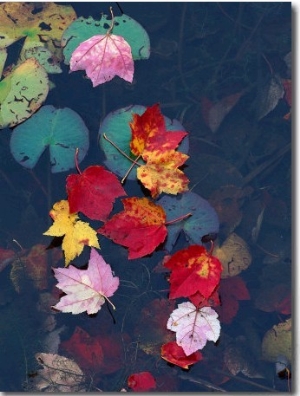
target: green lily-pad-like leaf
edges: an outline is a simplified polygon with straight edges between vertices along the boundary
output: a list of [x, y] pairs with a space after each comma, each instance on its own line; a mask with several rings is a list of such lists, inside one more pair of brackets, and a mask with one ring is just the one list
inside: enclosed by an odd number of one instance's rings
[[177, 196], [162, 196], [156, 203], [162, 206], [166, 214], [166, 222], [169, 223], [173, 220], [177, 219], [190, 213], [190, 216], [167, 226], [168, 230], [168, 235], [164, 246], [169, 253], [173, 248], [178, 238], [181, 231], [183, 231], [189, 243], [201, 245], [201, 239], [204, 235], [219, 233], [219, 220], [216, 212], [209, 202], [194, 192], [189, 191]]
[[76, 19], [76, 14], [72, 6], [66, 5], [59, 5], [52, 2], [37, 3], [29, 2], [5, 2], [0, 5], [0, 49], [10, 45], [21, 38], [25, 37], [24, 47], [26, 48], [28, 41], [38, 42], [40, 46], [44, 46], [59, 58], [62, 59], [62, 52], [60, 46], [61, 37], [63, 32], [70, 23]]
[[78, 162], [82, 161], [88, 151], [89, 143], [89, 135], [88, 130], [80, 116], [75, 112], [69, 108], [57, 109], [50, 105], [42, 107], [39, 112], [34, 115], [25, 122], [14, 129], [11, 136], [10, 145], [11, 152], [16, 161], [25, 167], [32, 169], [35, 165], [47, 146], [49, 146], [50, 152], [51, 169], [52, 173], [66, 171], [75, 167], [75, 152], [77, 148], [79, 149], [78, 158]]
[[62, 73], [62, 70], [60, 66], [58, 58], [50, 52], [47, 48], [39, 46], [34, 46], [30, 48], [27, 48], [24, 52], [25, 59], [34, 58], [44, 67], [47, 73], [52, 74]]
[[[100, 146], [104, 151], [106, 158], [104, 162], [108, 168], [119, 176], [123, 178], [133, 163], [118, 151], [110, 142], [104, 139], [103, 134], [105, 134], [116, 146], [130, 157], [132, 156], [130, 151], [131, 129], [129, 124], [132, 120], [133, 114], [141, 115], [146, 111], [146, 107], [139, 105], [132, 106], [128, 106], [109, 113], [101, 123], [99, 131], [99, 138]], [[164, 116], [167, 131], [185, 131], [182, 125], [176, 120], [172, 120]], [[184, 153], [187, 153], [189, 148], [189, 141], [187, 135], [178, 146], [178, 150]], [[130, 180], [137, 180], [136, 165], [126, 177]], [[141, 160], [137, 162], [143, 165], [145, 161]]]
[[5, 64], [7, 57], [7, 52], [6, 48], [2, 48], [4, 49], [0, 49], [0, 79], [2, 75], [2, 74]]
[[[63, 52], [65, 58], [64, 63], [69, 65], [72, 54], [79, 44], [93, 36], [98, 35], [105, 35], [107, 32], [111, 24], [111, 20], [109, 20], [107, 15], [102, 15], [100, 21], [94, 20], [92, 17], [86, 18], [81, 17], [76, 20], [64, 31], [61, 43], [62, 47], [64, 47]], [[127, 15], [123, 14], [124, 15], [114, 17], [114, 26], [112, 32], [115, 35], [121, 36], [130, 44], [132, 55], [134, 60], [148, 59], [150, 55], [150, 40], [148, 35], [144, 28], [136, 21]]]
[[27, 119], [35, 112], [38, 110], [47, 97], [49, 90], [49, 82], [47, 73], [37, 60], [30, 58], [23, 62], [0, 82], [0, 128], [10, 127], [15, 126]]

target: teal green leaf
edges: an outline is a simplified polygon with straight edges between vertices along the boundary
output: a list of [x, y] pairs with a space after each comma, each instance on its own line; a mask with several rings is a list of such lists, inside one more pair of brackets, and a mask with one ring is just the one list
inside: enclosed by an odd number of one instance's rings
[[[64, 47], [63, 52], [65, 58], [64, 63], [69, 65], [72, 54], [79, 44], [95, 35], [104, 35], [106, 34], [111, 23], [107, 15], [102, 15], [100, 21], [95, 20], [91, 17], [87, 18], [80, 17], [70, 24], [63, 34], [61, 44]], [[134, 60], [148, 59], [150, 55], [150, 40], [148, 35], [144, 28], [136, 21], [127, 15], [124, 14], [121, 16], [114, 17], [114, 26], [112, 32], [115, 35], [121, 36], [130, 44], [132, 55]]]
[[39, 46], [33, 46], [33, 47], [25, 49], [24, 51], [24, 55], [25, 59], [34, 58], [43, 66], [47, 73], [52, 74], [62, 73], [62, 70], [59, 64], [60, 63], [57, 57], [50, 51], [47, 48]]
[[[135, 105], [122, 108], [108, 114], [101, 123], [99, 131], [99, 140], [100, 146], [104, 152], [106, 157], [105, 164], [108, 168], [119, 176], [123, 178], [132, 164], [132, 162], [123, 155], [108, 141], [103, 138], [103, 133], [121, 150], [130, 157], [131, 155], [130, 149], [131, 133], [130, 123], [134, 113], [141, 115], [145, 112], [146, 107], [139, 105]], [[184, 127], [176, 120], [172, 120], [164, 116], [166, 128], [167, 131], [185, 131]], [[187, 154], [189, 147], [189, 142], [188, 137], [185, 137], [179, 145], [179, 151]], [[136, 165], [131, 171], [127, 177], [130, 180], [136, 180]], [[145, 164], [141, 159], [138, 163]]]
[[67, 171], [75, 167], [75, 152], [77, 147], [79, 149], [78, 158], [78, 162], [81, 162], [87, 153], [89, 146], [89, 135], [88, 130], [80, 116], [70, 108], [55, 109], [51, 104], [43, 107], [29, 119], [14, 129], [11, 136], [10, 145], [11, 152], [16, 161], [26, 168], [32, 169], [35, 165], [47, 146], [49, 146], [50, 154], [51, 169], [52, 173]]
[[0, 82], [0, 129], [17, 125], [30, 117], [33, 113], [37, 111], [45, 100], [49, 91], [49, 83], [48, 76], [44, 68], [33, 57], [25, 61], [18, 66]]

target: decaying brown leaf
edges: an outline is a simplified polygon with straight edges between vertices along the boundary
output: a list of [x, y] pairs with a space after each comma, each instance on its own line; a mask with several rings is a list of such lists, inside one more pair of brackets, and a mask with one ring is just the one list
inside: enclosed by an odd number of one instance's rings
[[290, 364], [292, 360], [292, 324], [291, 317], [285, 321], [273, 326], [270, 330], [268, 330], [264, 336], [262, 343], [262, 358], [267, 361], [276, 362], [279, 355], [285, 356], [288, 360]]

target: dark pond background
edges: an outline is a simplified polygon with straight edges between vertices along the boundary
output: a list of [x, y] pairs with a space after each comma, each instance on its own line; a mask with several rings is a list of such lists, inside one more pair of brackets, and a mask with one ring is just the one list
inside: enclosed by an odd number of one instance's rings
[[[112, 317], [106, 303], [97, 315], [50, 314], [49, 304], [40, 302], [52, 293], [56, 282], [49, 267], [48, 286], [43, 290], [38, 290], [22, 266], [22, 256], [19, 260], [19, 290], [12, 284], [12, 263], [0, 272], [0, 391], [32, 391], [40, 367], [34, 357], [37, 352], [55, 351], [70, 357], [58, 344], [70, 339], [76, 327], [80, 327], [92, 336], [109, 335], [121, 346], [116, 364], [116, 356], [105, 355], [110, 370], [102, 368], [89, 373], [85, 391], [119, 391], [126, 387], [129, 374], [149, 370], [157, 380], [157, 391], [201, 392], [212, 391], [217, 385], [227, 391], [245, 392], [288, 391], [291, 380], [276, 376], [275, 363], [261, 359], [261, 342], [267, 330], [291, 317], [277, 299], [276, 290], [286, 290], [282, 298], [286, 303], [291, 290], [291, 122], [287, 115], [290, 111], [281, 82], [291, 78], [291, 3], [275, 3], [145, 3], [120, 3], [124, 13], [138, 21], [150, 35], [151, 53], [149, 60], [135, 62], [134, 83], [130, 84], [118, 78], [94, 89], [82, 71], [68, 74], [68, 67], [62, 65], [63, 73], [49, 76], [56, 86], [50, 92], [45, 103], [58, 107], [69, 107], [80, 114], [90, 131], [90, 149], [80, 168], [102, 163], [105, 157], [98, 144], [99, 123], [109, 112], [131, 104], [147, 106], [159, 103], [164, 116], [178, 119], [190, 134], [190, 156], [185, 170], [194, 192], [209, 200], [220, 212], [220, 244], [233, 231], [245, 240], [252, 255], [251, 265], [239, 274], [249, 289], [250, 300], [240, 301], [238, 313], [230, 323], [221, 323], [221, 336], [216, 345], [209, 341], [203, 352], [204, 359], [185, 371], [160, 359], [160, 346], [165, 341], [158, 338], [155, 328], [163, 323], [164, 316], [153, 309], [153, 299], [167, 299], [169, 286], [165, 273], [156, 269], [164, 255], [162, 248], [150, 257], [127, 261], [127, 250], [100, 236], [101, 253], [121, 280], [121, 285], [112, 300], [117, 308]], [[49, 245], [51, 239], [42, 235], [52, 223], [48, 214], [54, 202], [66, 198], [65, 179], [70, 172], [51, 175], [47, 151], [31, 172], [17, 164], [10, 153], [9, 142], [11, 131], [7, 128], [0, 133], [0, 247], [19, 253], [20, 249], [14, 239], [26, 250], [37, 244]], [[207, 99], [215, 103], [231, 95], [242, 92], [241, 97], [213, 133], [207, 122]], [[116, 16], [121, 12], [116, 3], [59, 3], [72, 5], [78, 16], [98, 18], [112, 6]], [[125, 185], [128, 195], [142, 195], [142, 189], [129, 180]], [[88, 248], [74, 263], [82, 266], [87, 263], [89, 252]], [[256, 239], [252, 235], [263, 208], [261, 227]], [[44, 322], [54, 318], [57, 323], [48, 331]], [[181, 236], [175, 250], [187, 246], [185, 239]], [[61, 260], [49, 263], [55, 266], [64, 266]], [[10, 51], [19, 51], [17, 42]], [[114, 213], [122, 209], [118, 201]], [[152, 319], [158, 315], [160, 323]]]

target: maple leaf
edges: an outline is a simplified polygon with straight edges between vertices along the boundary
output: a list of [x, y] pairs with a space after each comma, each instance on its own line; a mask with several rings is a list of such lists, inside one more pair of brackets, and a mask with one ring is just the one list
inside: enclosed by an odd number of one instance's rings
[[137, 170], [137, 177], [150, 192], [153, 199], [162, 192], [174, 194], [181, 193], [188, 190], [188, 186], [189, 180], [179, 168], [189, 157], [188, 155], [172, 150], [161, 152], [157, 150], [153, 151], [144, 150], [142, 157], [146, 161], [146, 165], [141, 165]]
[[50, 216], [54, 221], [53, 225], [42, 235], [63, 237], [62, 248], [65, 255], [65, 264], [66, 266], [77, 256], [81, 254], [85, 245], [92, 246], [100, 249], [96, 231], [91, 228], [88, 223], [81, 221], [76, 213], [70, 213], [69, 208], [69, 204], [67, 200], [62, 200], [57, 202], [53, 205], [53, 209], [49, 212]]
[[96, 250], [92, 248], [91, 251], [87, 270], [79, 269], [71, 265], [67, 268], [53, 268], [54, 274], [59, 283], [55, 286], [67, 294], [62, 297], [58, 303], [52, 307], [63, 312], [70, 312], [73, 314], [78, 314], [87, 311], [88, 314], [96, 314], [107, 299], [109, 302], [108, 297], [112, 296], [119, 286], [119, 278], [113, 276], [110, 265], [106, 263], [102, 257]]
[[139, 156], [143, 154], [144, 150], [153, 151], [155, 150], [164, 151], [177, 148], [182, 139], [188, 134], [184, 131], [173, 131], [171, 132], [166, 130], [165, 120], [159, 108], [159, 104], [154, 105], [146, 108], [145, 112], [141, 115], [137, 114], [133, 114], [133, 120], [130, 124], [132, 139], [131, 137], [130, 147], [132, 154]]
[[113, 240], [114, 242], [129, 248], [129, 259], [134, 259], [142, 257], [153, 252], [157, 246], [165, 240], [167, 234], [167, 230], [165, 224], [166, 215], [162, 207], [154, 203], [147, 198], [130, 197], [122, 200], [124, 211], [115, 215], [102, 226], [97, 232]]
[[145, 392], [156, 388], [156, 382], [154, 378], [150, 372], [138, 372], [140, 373], [135, 373], [129, 376], [127, 382], [129, 387], [135, 392]]
[[76, 212], [81, 212], [91, 219], [105, 221], [112, 209], [115, 198], [126, 195], [126, 194], [117, 177], [112, 173], [106, 170], [103, 166], [90, 166], [78, 175], [74, 174], [68, 176], [66, 186], [68, 195], [68, 199], [71, 213]]
[[189, 368], [189, 366], [201, 360], [202, 356], [201, 352], [197, 351], [188, 356], [185, 354], [183, 348], [176, 343], [178, 342], [172, 341], [162, 345], [161, 350], [161, 357], [168, 362], [176, 365], [182, 368], [187, 369]]
[[134, 62], [132, 57], [131, 48], [127, 41], [121, 36], [110, 34], [109, 32], [104, 35], [95, 35], [81, 43], [73, 52], [70, 61], [70, 71], [85, 70], [87, 75], [92, 81], [93, 87], [111, 80], [116, 75], [131, 83], [133, 81], [134, 67]]
[[167, 323], [167, 328], [172, 331], [176, 332], [176, 340], [178, 345], [182, 347], [186, 355], [188, 356], [205, 346], [207, 341], [217, 341], [220, 335], [220, 323], [218, 319], [218, 314], [210, 307], [205, 307], [198, 309], [190, 302], [184, 302], [179, 304], [177, 309], [172, 312]]
[[218, 259], [208, 254], [208, 253], [204, 247], [199, 245], [192, 245], [187, 248], [180, 250], [170, 257], [171, 258], [164, 263], [164, 266], [172, 270], [170, 278], [171, 285], [169, 298], [188, 297], [198, 292], [207, 299], [210, 297], [219, 283], [222, 270], [222, 265]]

